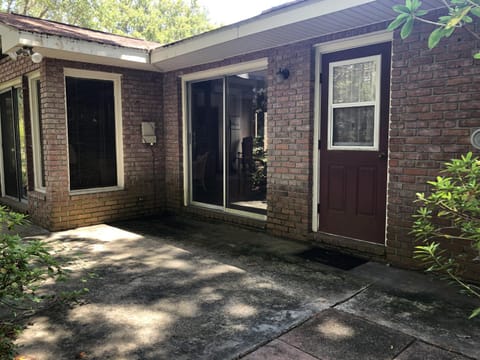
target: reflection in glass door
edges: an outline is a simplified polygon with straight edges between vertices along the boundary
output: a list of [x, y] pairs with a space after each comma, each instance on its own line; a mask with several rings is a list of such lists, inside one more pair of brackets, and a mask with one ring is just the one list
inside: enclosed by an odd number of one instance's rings
[[262, 70], [191, 83], [189, 87], [189, 101], [191, 140], [190, 167], [191, 201], [224, 208], [262, 214], [266, 214], [267, 144], [265, 139], [267, 119], [266, 71]]
[[192, 200], [197, 202], [214, 205], [223, 206], [223, 110], [223, 79], [216, 79], [214, 80], [202, 81], [191, 84], [190, 95], [191, 105], [191, 126], [192, 146], [191, 150]]
[[227, 110], [228, 136], [228, 162], [229, 166], [227, 174], [228, 191], [227, 196], [227, 207], [234, 209], [264, 214], [266, 210], [266, 186], [267, 164], [267, 150], [264, 136], [267, 100], [266, 94], [265, 71], [258, 71], [226, 77]]
[[5, 195], [16, 199], [20, 201], [27, 198], [27, 179], [26, 156], [26, 147], [25, 130], [23, 112], [23, 100], [21, 90], [13, 87], [11, 90], [0, 94], [0, 116], [3, 158], [4, 180], [4, 187]]

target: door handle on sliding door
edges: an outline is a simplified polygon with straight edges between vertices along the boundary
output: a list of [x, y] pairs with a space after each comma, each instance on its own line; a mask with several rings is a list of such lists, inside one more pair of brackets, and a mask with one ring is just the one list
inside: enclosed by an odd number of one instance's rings
[[387, 154], [385, 152], [381, 152], [378, 154], [378, 158], [381, 159], [387, 159]]

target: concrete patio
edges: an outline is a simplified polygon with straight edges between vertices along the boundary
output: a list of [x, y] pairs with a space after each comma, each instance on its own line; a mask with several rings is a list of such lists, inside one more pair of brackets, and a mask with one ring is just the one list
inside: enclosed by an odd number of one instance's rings
[[309, 245], [272, 237], [263, 233], [226, 225], [182, 218], [168, 217], [130, 221], [109, 225], [101, 225], [50, 234], [32, 226], [26, 235], [45, 238], [60, 254], [73, 256], [68, 265], [74, 272], [69, 283], [54, 286], [70, 289], [88, 287], [90, 291], [79, 304], [46, 309], [31, 319], [30, 324], [18, 340], [21, 354], [38, 360], [55, 359], [222, 359], [300, 359], [480, 359], [480, 319], [466, 319], [476, 304], [423, 274], [395, 269], [370, 262], [346, 271], [302, 258], [298, 255], [310, 249]]

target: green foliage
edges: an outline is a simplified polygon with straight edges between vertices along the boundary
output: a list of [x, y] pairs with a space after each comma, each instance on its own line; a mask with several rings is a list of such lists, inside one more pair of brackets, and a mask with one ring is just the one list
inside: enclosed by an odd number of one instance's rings
[[40, 285], [49, 279], [61, 279], [64, 275], [59, 263], [49, 252], [45, 244], [38, 240], [24, 240], [11, 232], [16, 225], [25, 224], [25, 216], [8, 210], [0, 205], [0, 225], [2, 229], [0, 236], [0, 312], [1, 316], [0, 327], [0, 358], [12, 358], [15, 348], [12, 341], [20, 330], [19, 319], [33, 309], [34, 304], [55, 296], [46, 294], [41, 295], [37, 293]]
[[[444, 176], [438, 176], [435, 181], [430, 181], [431, 193], [427, 196], [422, 193], [417, 193], [417, 200], [421, 205], [414, 217], [412, 232], [423, 245], [415, 246], [414, 258], [420, 260], [428, 267], [427, 271], [443, 274], [459, 285], [467, 292], [480, 300], [480, 287], [467, 283], [460, 277], [462, 266], [458, 259], [465, 254], [449, 254], [442, 246], [442, 241], [467, 241], [478, 255], [473, 261], [480, 261], [480, 160], [470, 152], [459, 159], [454, 159], [450, 162], [445, 164]], [[470, 318], [480, 315], [480, 307], [473, 311]]]
[[262, 194], [266, 194], [267, 176], [267, 152], [264, 147], [264, 136], [258, 136], [254, 138], [253, 159], [253, 163], [251, 175], [252, 186], [252, 190], [258, 192]]
[[84, 0], [80, 1], [74, 0], [0, 0], [1, 10], [6, 11], [11, 11], [26, 15], [34, 16], [112, 33], [140, 38], [161, 43], [167, 43], [178, 40], [204, 32], [213, 28], [208, 19], [208, 15], [205, 9], [199, 5], [197, 0]]
[[[405, 5], [394, 5], [393, 10], [399, 14], [393, 22], [389, 23], [388, 30], [392, 31], [401, 27], [400, 33], [402, 40], [411, 35], [415, 21], [420, 21], [437, 26], [431, 33], [428, 40], [428, 47], [431, 49], [437, 46], [442, 38], [450, 37], [456, 29], [463, 27], [473, 35], [476, 39], [480, 39], [480, 35], [469, 27], [480, 18], [480, 0], [445, 0], [444, 3], [448, 8], [448, 15], [440, 16], [437, 21], [432, 21], [424, 17], [428, 14], [428, 11], [421, 9], [422, 2], [418, 0], [405, 0]], [[474, 59], [480, 59], [480, 51], [474, 55]]]

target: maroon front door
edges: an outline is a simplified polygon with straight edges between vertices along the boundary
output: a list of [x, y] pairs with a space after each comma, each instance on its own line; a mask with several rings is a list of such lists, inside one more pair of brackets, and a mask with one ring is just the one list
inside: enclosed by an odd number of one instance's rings
[[387, 165], [390, 67], [391, 53], [391, 43], [380, 44], [323, 55], [322, 59], [320, 159], [320, 192], [319, 231], [382, 244], [385, 240], [386, 189]]

